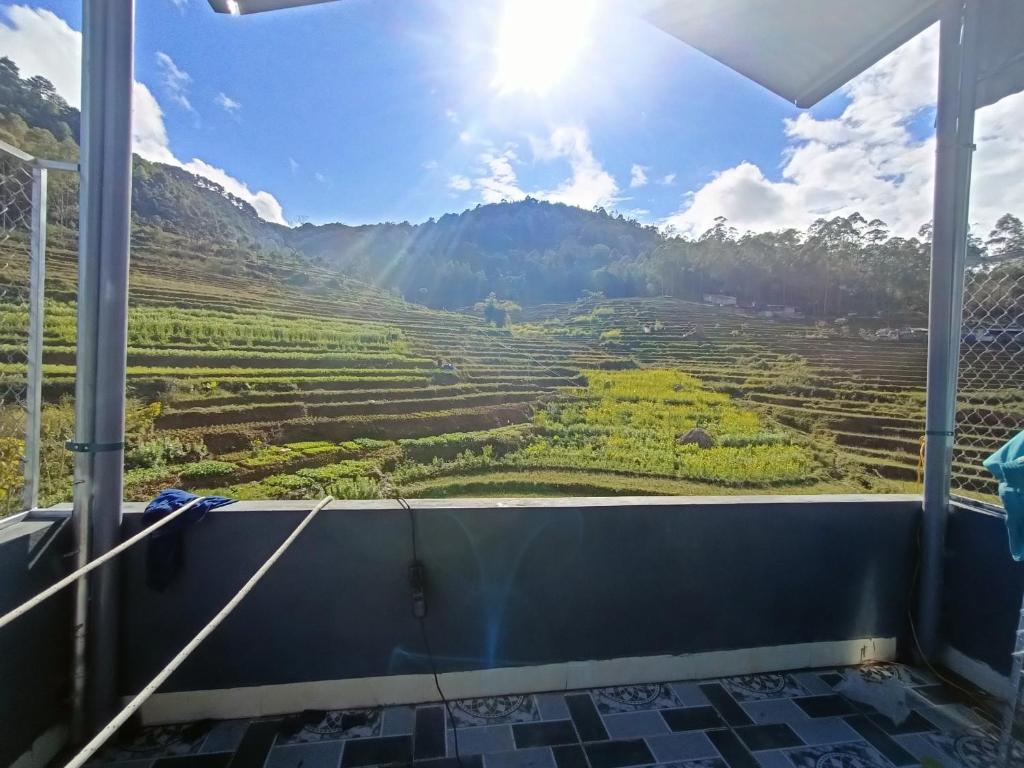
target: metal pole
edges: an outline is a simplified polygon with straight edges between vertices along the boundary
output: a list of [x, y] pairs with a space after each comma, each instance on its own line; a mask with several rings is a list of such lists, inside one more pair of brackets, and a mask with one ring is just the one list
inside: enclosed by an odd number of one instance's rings
[[[83, 46], [78, 321], [75, 442], [69, 447], [76, 451], [74, 504], [79, 568], [115, 546], [120, 538], [123, 456], [131, 172], [131, 113], [133, 74], [134, 0], [88, 0], [83, 3]], [[107, 720], [116, 707], [116, 674], [118, 627], [116, 562], [100, 567], [91, 578], [79, 580], [76, 596], [73, 707], [73, 736], [80, 740], [89, 729]]]
[[43, 350], [45, 265], [47, 214], [47, 169], [34, 165], [33, 171], [29, 298], [29, 313], [26, 386], [26, 416], [23, 505], [27, 509], [37, 508], [39, 501], [40, 473], [42, 356]]
[[975, 105], [978, 14], [980, 5], [977, 0], [945, 0], [940, 27], [939, 84], [936, 123], [936, 163], [934, 197], [930, 300], [921, 580], [918, 611], [918, 635], [923, 654], [933, 657], [940, 648], [941, 593], [945, 531], [949, 506], [965, 270], [968, 227], [968, 208]]

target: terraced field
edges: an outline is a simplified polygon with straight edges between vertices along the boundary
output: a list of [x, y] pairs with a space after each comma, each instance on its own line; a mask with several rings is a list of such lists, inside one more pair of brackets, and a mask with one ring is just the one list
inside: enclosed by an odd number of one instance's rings
[[[923, 421], [925, 344], [869, 340], [844, 326], [762, 319], [672, 299], [599, 300], [530, 308], [511, 329], [497, 329], [472, 314], [429, 310], [329, 272], [283, 264], [247, 264], [244, 269], [213, 272], [200, 247], [182, 240], [172, 260], [166, 248], [134, 247], [129, 327], [127, 497], [142, 499], [169, 485], [222, 492], [240, 498], [302, 498], [329, 492], [338, 497], [589, 494], [695, 494], [913, 490]], [[56, 238], [51, 241], [45, 350], [44, 501], [60, 501], [70, 494], [70, 463], [62, 443], [71, 437], [75, 339], [73, 254]], [[990, 393], [962, 407], [993, 447], [1021, 419], [1021, 398], [1012, 390], [994, 410]], [[26, 317], [24, 307], [0, 306], [0, 346], [17, 354]], [[957, 470], [965, 477], [983, 477], [981, 448], [958, 453]], [[0, 366], [3, 383], [23, 385], [23, 367], [16, 360]], [[696, 427], [710, 440], [702, 446], [681, 438]], [[14, 434], [19, 414], [8, 404], [2, 418]]]

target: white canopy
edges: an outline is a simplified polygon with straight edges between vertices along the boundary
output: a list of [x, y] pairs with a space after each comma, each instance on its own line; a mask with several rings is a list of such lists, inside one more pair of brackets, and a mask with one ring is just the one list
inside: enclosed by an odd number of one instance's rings
[[[654, 25], [802, 108], [812, 106], [937, 20], [942, 0], [735, 0], [646, 0], [632, 4]], [[983, 106], [1024, 88], [1024, 0], [985, 0], [981, 16], [978, 106]], [[212, 9], [224, 13], [245, 14], [324, 3], [333, 0], [209, 0]]]
[[729, 0], [654, 0], [645, 16], [656, 26], [801, 107], [810, 107], [924, 29], [938, 19], [939, 0]]

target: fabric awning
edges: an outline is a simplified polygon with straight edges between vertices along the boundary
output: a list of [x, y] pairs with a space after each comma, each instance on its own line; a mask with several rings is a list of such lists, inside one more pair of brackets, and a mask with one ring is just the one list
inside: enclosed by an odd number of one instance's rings
[[[798, 106], [809, 107], [836, 90], [937, 20], [942, 0], [719, 0], [649, 0], [636, 6], [649, 22]], [[975, 0], [982, 3], [978, 107], [1024, 89], [1024, 0]], [[334, 0], [208, 0], [216, 12], [245, 14], [324, 3]]]
[[720, 0], [654, 0], [644, 15], [652, 24], [751, 79], [798, 106], [810, 107], [937, 20], [940, 2], [934, 0]]

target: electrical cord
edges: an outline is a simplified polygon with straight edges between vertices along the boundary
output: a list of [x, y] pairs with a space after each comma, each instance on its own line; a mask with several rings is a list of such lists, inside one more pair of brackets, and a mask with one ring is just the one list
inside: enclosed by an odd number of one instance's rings
[[381, 490], [389, 494], [408, 514], [412, 560], [410, 568], [410, 580], [414, 595], [414, 605], [413, 614], [418, 623], [424, 649], [428, 659], [435, 687], [445, 709], [447, 718], [451, 725], [456, 762], [459, 768], [464, 768], [461, 758], [457, 726], [450, 703], [444, 693], [440, 683], [435, 658], [429, 640], [426, 624], [426, 604], [423, 592], [425, 585], [425, 569], [418, 556], [417, 529], [415, 511], [403, 497], [387, 475], [381, 474]]
[[921, 526], [917, 532], [915, 565], [910, 584], [907, 615], [911, 634], [918, 657], [933, 676], [941, 682], [957, 690], [963, 694], [976, 706], [983, 710], [992, 710], [992, 701], [980, 695], [978, 691], [972, 691], [942, 673], [935, 667], [924, 653], [920, 644], [914, 619], [913, 598], [917, 588], [921, 566], [922, 549], [921, 544]]

